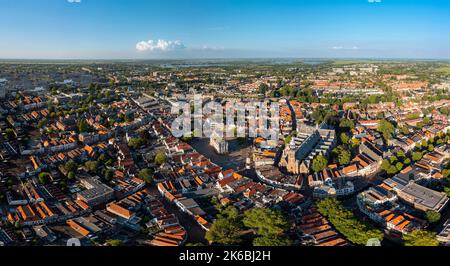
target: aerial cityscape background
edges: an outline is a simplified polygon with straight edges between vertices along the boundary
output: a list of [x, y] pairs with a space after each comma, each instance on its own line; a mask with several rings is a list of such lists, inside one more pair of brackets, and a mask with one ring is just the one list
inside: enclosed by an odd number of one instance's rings
[[450, 5], [449, 1], [355, 0], [315, 1], [155, 0], [0, 0], [0, 246], [113, 246], [180, 247], [179, 261], [203, 261], [210, 263], [221, 259], [219, 254], [187, 251], [192, 247], [240, 247], [240, 261], [264, 261], [255, 253], [244, 253], [248, 247], [282, 247], [401, 246], [450, 246]]

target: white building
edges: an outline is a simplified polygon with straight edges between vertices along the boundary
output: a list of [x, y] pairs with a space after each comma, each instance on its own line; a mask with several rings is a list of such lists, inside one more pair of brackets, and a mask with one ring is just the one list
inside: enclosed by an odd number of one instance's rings
[[226, 141], [215, 133], [214, 131], [210, 138], [210, 145], [215, 149], [218, 154], [227, 154], [228, 152], [228, 142]]

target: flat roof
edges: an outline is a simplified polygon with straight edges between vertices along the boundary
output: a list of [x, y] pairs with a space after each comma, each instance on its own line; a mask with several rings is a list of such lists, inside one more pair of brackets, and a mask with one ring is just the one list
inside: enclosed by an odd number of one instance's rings
[[448, 199], [446, 194], [432, 190], [417, 184], [413, 182], [409, 182], [401, 191], [415, 198], [415, 202], [423, 205], [431, 209], [440, 209], [447, 203]]

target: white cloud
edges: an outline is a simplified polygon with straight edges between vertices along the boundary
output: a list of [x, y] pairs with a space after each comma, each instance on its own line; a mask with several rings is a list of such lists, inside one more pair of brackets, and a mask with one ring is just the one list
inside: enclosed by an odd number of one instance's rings
[[213, 46], [204, 45], [200, 48], [196, 50], [202, 50], [217, 51], [221, 51], [226, 49], [223, 47], [221, 47]]
[[334, 50], [359, 50], [360, 48], [356, 46], [349, 47], [339, 46], [335, 46], [331, 48]]
[[147, 41], [142, 41], [136, 44], [136, 49], [141, 52], [150, 51], [150, 52], [154, 52], [159, 51], [164, 52], [183, 49], [186, 48], [180, 41], [173, 41], [159, 40], [157, 41], [153, 40], [149, 40]]
[[81, 3], [82, 0], [67, 0], [68, 3]]

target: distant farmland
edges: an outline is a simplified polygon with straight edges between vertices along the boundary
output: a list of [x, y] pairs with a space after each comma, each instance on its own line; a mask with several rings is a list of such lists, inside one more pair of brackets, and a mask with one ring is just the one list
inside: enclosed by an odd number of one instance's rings
[[436, 69], [436, 72], [444, 74], [450, 75], [450, 65], [448, 66], [444, 66]]

